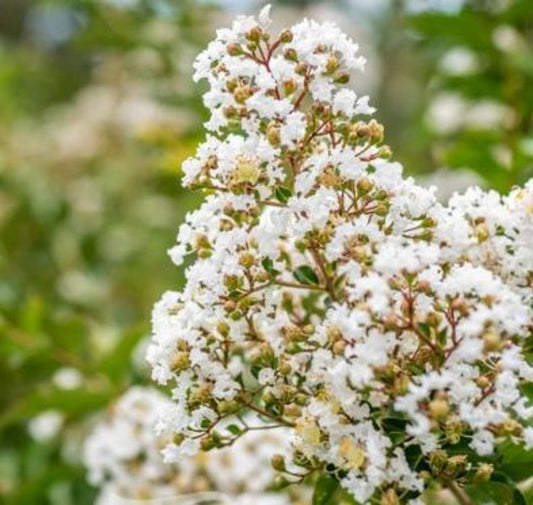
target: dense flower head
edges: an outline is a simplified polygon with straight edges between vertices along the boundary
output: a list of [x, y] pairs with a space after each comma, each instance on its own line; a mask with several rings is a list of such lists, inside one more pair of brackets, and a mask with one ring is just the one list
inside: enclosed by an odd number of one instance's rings
[[[199, 209], [189, 214], [178, 235], [178, 244], [168, 252], [177, 265], [190, 253], [197, 258], [186, 270], [187, 282], [182, 292], [166, 292], [153, 311], [153, 339], [148, 355], [156, 382], [171, 385], [175, 406], [161, 424], [175, 435], [165, 454], [173, 461], [202, 450], [233, 445], [246, 430], [239, 419], [254, 411], [268, 428], [288, 427], [292, 445], [273, 459], [273, 466], [292, 481], [301, 481], [320, 471], [333, 475], [360, 504], [382, 498], [385, 503], [414, 503], [430, 480], [463, 482], [490, 477], [490, 456], [503, 440], [533, 445], [533, 429], [525, 427], [533, 409], [520, 387], [533, 379], [533, 370], [525, 358], [532, 326], [533, 244], [533, 185], [514, 190], [508, 197], [475, 189], [454, 197], [446, 207], [437, 202], [433, 189], [421, 188], [402, 174], [402, 166], [390, 160], [390, 147], [383, 145], [383, 126], [373, 119], [367, 97], [359, 97], [345, 85], [364, 68], [357, 46], [331, 23], [320, 24], [307, 20], [274, 36], [269, 31], [268, 8], [257, 17], [239, 17], [231, 29], [224, 29], [195, 62], [195, 79], [207, 79], [210, 87], [204, 100], [212, 115], [205, 127], [211, 132], [183, 168], [185, 185], [206, 190], [207, 197]], [[228, 433], [226, 419], [231, 416], [237, 427]]]

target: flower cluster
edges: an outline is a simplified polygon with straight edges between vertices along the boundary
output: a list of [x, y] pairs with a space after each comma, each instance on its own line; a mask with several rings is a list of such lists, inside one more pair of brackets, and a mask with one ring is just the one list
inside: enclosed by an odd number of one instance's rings
[[[170, 461], [205, 450], [233, 445], [247, 429], [243, 416], [254, 411], [266, 428], [288, 427], [293, 440], [289, 448], [273, 458], [271, 464], [291, 481], [300, 481], [317, 472], [329, 472], [358, 502], [415, 503], [429, 482], [465, 482], [491, 478], [490, 455], [504, 439], [533, 445], [533, 429], [525, 427], [533, 411], [521, 388], [533, 375], [525, 357], [532, 325], [533, 247], [533, 183], [504, 197], [474, 189], [453, 197], [448, 206], [438, 204], [433, 190], [417, 186], [390, 157], [390, 148], [383, 144], [383, 126], [369, 117], [374, 111], [363, 98], [344, 86], [364, 66], [356, 45], [331, 23], [320, 24], [306, 20], [275, 36], [270, 34], [267, 8], [257, 18], [239, 17], [231, 29], [223, 29], [197, 60], [195, 78], [210, 82], [204, 101], [211, 113], [208, 138], [183, 168], [185, 185], [206, 190], [206, 201], [181, 225], [177, 245], [168, 252], [178, 265], [190, 254], [197, 258], [187, 269], [187, 284], [181, 292], [166, 292], [153, 311], [153, 339], [148, 355], [156, 382], [173, 385], [174, 409], [165, 416], [161, 426], [175, 436], [164, 452]], [[227, 430], [227, 418], [236, 420], [231, 430]]]
[[[172, 402], [159, 392], [150, 388], [134, 387], [118, 400], [109, 413], [95, 428], [86, 441], [84, 451], [84, 461], [88, 471], [88, 481], [101, 489], [97, 502], [100, 505], [111, 505], [121, 499], [140, 499], [173, 498], [181, 495], [202, 492], [221, 493], [218, 499], [223, 502], [230, 498], [240, 504], [257, 503], [276, 505], [290, 505], [306, 491], [302, 486], [290, 495], [273, 492], [276, 474], [270, 465], [271, 458], [277, 453], [288, 449], [290, 440], [286, 429], [271, 430], [253, 429], [261, 425], [259, 419], [249, 416], [241, 420], [247, 424], [247, 435], [240, 437], [232, 447], [210, 452], [208, 458], [201, 455], [181, 459], [179, 464], [167, 464], [160, 452], [169, 442], [170, 438], [156, 435], [157, 420], [173, 408]], [[227, 418], [226, 429], [233, 430], [232, 420]]]

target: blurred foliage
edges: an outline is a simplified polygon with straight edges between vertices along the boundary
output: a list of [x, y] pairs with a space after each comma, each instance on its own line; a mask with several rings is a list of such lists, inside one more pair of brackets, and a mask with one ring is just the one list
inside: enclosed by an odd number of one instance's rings
[[505, 191], [514, 185], [523, 183], [533, 175], [533, 2], [526, 0], [499, 1], [491, 0], [472, 0], [465, 3], [461, 11], [453, 15], [440, 12], [424, 12], [410, 17], [406, 23], [415, 31], [416, 45], [428, 59], [428, 75], [432, 77], [425, 94], [430, 102], [427, 111], [433, 136], [430, 141], [433, 165], [470, 169], [476, 172], [492, 187]]
[[[192, 152], [202, 134], [201, 87], [190, 80], [192, 58], [211, 36], [214, 25], [222, 23], [219, 9], [191, 0], [0, 0], [0, 381], [0, 502], [10, 504], [90, 504], [94, 498], [80, 463], [80, 445], [92, 419], [132, 383], [148, 381], [142, 357], [142, 346], [148, 334], [151, 305], [165, 289], [177, 289], [183, 278], [163, 252], [174, 243], [176, 229], [188, 209], [198, 204], [199, 195], [181, 192], [177, 179], [179, 163]], [[533, 3], [529, 0], [499, 2], [471, 0], [457, 14], [428, 11], [406, 15], [405, 2], [326, 1], [326, 7], [340, 9], [340, 17], [367, 26], [367, 45], [379, 61], [373, 96], [396, 157], [414, 173], [426, 174], [437, 168], [467, 169], [478, 174], [490, 186], [503, 190], [532, 176], [533, 150]], [[282, 0], [283, 14], [295, 8], [291, 18], [312, 15], [319, 2]], [[520, 454], [513, 461], [519, 466], [532, 461]], [[241, 11], [258, 4], [243, 1]]]

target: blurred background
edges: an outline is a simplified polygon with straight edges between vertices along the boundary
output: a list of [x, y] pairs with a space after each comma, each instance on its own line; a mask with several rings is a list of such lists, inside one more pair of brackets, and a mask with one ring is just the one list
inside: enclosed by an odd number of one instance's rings
[[[149, 383], [143, 349], [149, 336], [151, 305], [167, 289], [179, 289], [183, 279], [165, 255], [186, 212], [199, 203], [201, 196], [180, 189], [180, 165], [200, 141], [205, 114], [200, 97], [205, 87], [193, 85], [190, 72], [193, 58], [214, 35], [216, 27], [227, 25], [236, 14], [256, 12], [265, 2], [249, 0], [0, 0], [0, 504], [92, 504], [96, 492], [86, 482], [79, 447], [96, 418], [132, 384]], [[407, 172], [426, 184], [437, 184], [441, 199], [474, 183], [503, 192], [533, 176], [533, 1], [527, 0], [346, 0], [330, 1], [282, 0], [274, 3], [273, 16], [278, 29], [305, 17], [335, 21], [359, 42], [368, 62], [365, 74], [354, 83], [357, 92], [370, 95], [379, 120], [386, 125], [388, 143]]]

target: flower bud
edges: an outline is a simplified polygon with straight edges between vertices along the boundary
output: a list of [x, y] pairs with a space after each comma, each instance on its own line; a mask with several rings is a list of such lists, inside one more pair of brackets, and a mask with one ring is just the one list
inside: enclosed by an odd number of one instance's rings
[[385, 145], [381, 147], [378, 153], [379, 158], [386, 159], [388, 159], [392, 157], [392, 150], [390, 146], [386, 145]]
[[188, 353], [184, 351], [179, 351], [173, 356], [172, 362], [170, 366], [172, 370], [178, 372], [186, 370], [190, 367], [190, 361]]
[[448, 454], [443, 450], [437, 450], [430, 453], [429, 458], [429, 462], [433, 475], [439, 475], [444, 468], [448, 460]]
[[292, 42], [293, 38], [293, 34], [291, 30], [290, 29], [286, 29], [282, 31], [279, 37], [279, 40], [284, 44]]
[[342, 84], [340, 85], [347, 84], [350, 80], [350, 76], [349, 74], [345, 72], [341, 72], [334, 78], [334, 82], [337, 84]]
[[477, 470], [476, 469], [475, 480], [478, 482], [488, 482], [493, 474], [494, 468], [492, 464], [485, 463], [481, 463], [483, 464], [480, 464]]
[[302, 76], [306, 75], [306, 74], [308, 70], [308, 66], [304, 63], [298, 63], [295, 68], [295, 73], [298, 75]]
[[371, 143], [378, 143], [383, 141], [384, 133], [384, 129], [383, 125], [377, 122], [376, 120], [372, 119], [368, 124], [368, 133]]
[[279, 127], [274, 123], [272, 123], [267, 127], [267, 131], [266, 133], [267, 139], [271, 145], [275, 147], [279, 146], [280, 142], [281, 142], [280, 133]]
[[395, 396], [401, 396], [407, 393], [409, 389], [410, 381], [410, 377], [406, 374], [402, 374], [394, 379], [393, 386], [393, 392]]
[[285, 50], [284, 54], [284, 58], [290, 61], [297, 62], [298, 60], [298, 56], [296, 50], [292, 48], [289, 48]]
[[443, 472], [446, 478], [455, 478], [460, 476], [464, 474], [467, 468], [468, 460], [466, 455], [456, 455], [448, 458], [444, 467]]
[[230, 43], [232, 44], [228, 44], [227, 48], [226, 48], [229, 55], [234, 57], [242, 55], [244, 51], [241, 45], [237, 43]]
[[280, 454], [276, 454], [272, 456], [271, 461], [271, 465], [274, 470], [281, 471], [285, 471], [285, 464], [284, 457]]
[[364, 195], [368, 193], [372, 190], [374, 186], [373, 182], [369, 179], [365, 177], [363, 177], [358, 180], [356, 184], [358, 192]]
[[445, 397], [437, 397], [429, 403], [428, 408], [430, 416], [437, 421], [442, 421], [446, 419], [450, 411], [450, 407], [448, 402]]
[[483, 335], [484, 351], [489, 353], [500, 350], [502, 346], [502, 341], [500, 337], [493, 329], [489, 330]]
[[208, 451], [216, 447], [216, 442], [214, 438], [214, 437], [208, 435], [208, 436], [202, 438], [200, 444], [201, 449], [204, 451]]
[[237, 413], [240, 408], [240, 403], [235, 400], [223, 400], [217, 403], [217, 410], [220, 414], [224, 415]]
[[224, 306], [224, 310], [227, 312], [233, 312], [235, 309], [237, 305], [235, 301], [231, 300], [229, 300], [225, 302]]
[[490, 237], [490, 233], [486, 223], [482, 222], [475, 226], [475, 235], [478, 241], [478, 243], [481, 243], [485, 241]]
[[343, 355], [347, 345], [346, 341], [342, 340], [339, 340], [333, 344], [332, 351], [335, 355], [339, 356]]
[[257, 43], [261, 41], [262, 33], [262, 29], [258, 26], [256, 26], [248, 31], [245, 36], [247, 39], [253, 42]]
[[481, 388], [481, 389], [485, 389], [491, 385], [491, 383], [490, 378], [485, 375], [481, 375], [483, 376], [478, 377], [476, 381], [477, 386]]
[[337, 57], [333, 55], [327, 60], [327, 61], [325, 69], [327, 74], [333, 74], [339, 67], [340, 63]]
[[390, 488], [384, 492], [382, 496], [380, 501], [380, 505], [400, 505], [400, 501], [396, 492], [393, 488]]
[[235, 100], [238, 104], [243, 105], [246, 101], [251, 95], [251, 90], [249, 86], [238, 85], [234, 90], [233, 92], [233, 96]]
[[217, 323], [217, 330], [223, 337], [227, 337], [229, 333], [230, 329], [229, 325], [224, 321], [223, 322], [222, 320]]

